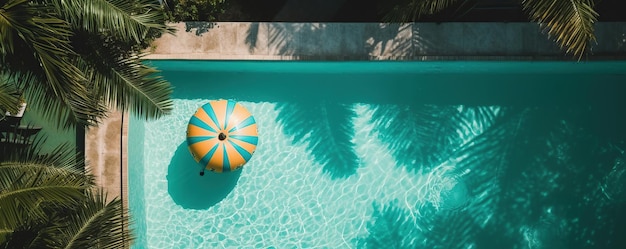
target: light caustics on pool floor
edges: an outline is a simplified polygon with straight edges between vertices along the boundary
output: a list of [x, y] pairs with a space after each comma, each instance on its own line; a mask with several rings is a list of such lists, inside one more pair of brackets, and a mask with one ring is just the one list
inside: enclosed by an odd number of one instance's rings
[[[242, 102], [256, 118], [260, 137], [257, 151], [239, 174], [231, 176], [219, 175], [200, 177], [186, 148], [184, 131], [189, 118], [198, 107], [208, 100], [175, 100], [174, 115], [166, 116], [158, 120], [145, 123], [143, 190], [145, 194], [145, 234], [140, 234], [135, 248], [355, 248], [368, 233], [367, 224], [371, 219], [375, 203], [382, 205], [392, 202], [409, 211], [414, 218], [420, 216], [418, 208], [428, 202], [440, 202], [445, 206], [457, 207], [468, 201], [465, 186], [455, 187], [445, 180], [445, 172], [449, 166], [438, 167], [436, 174], [414, 174], [397, 165], [390, 152], [379, 142], [370, 122], [372, 110], [368, 105], [355, 104], [354, 137], [355, 151], [359, 157], [359, 166], [355, 174], [344, 179], [331, 179], [307, 150], [307, 144], [293, 144], [292, 139], [284, 135], [281, 125], [276, 122], [278, 114], [273, 103], [260, 103]], [[447, 203], [439, 200], [439, 196], [452, 196]], [[202, 198], [212, 199], [203, 203]], [[226, 189], [212, 189], [216, 186]], [[436, 191], [442, 191], [448, 194], [441, 194]]]
[[[163, 76], [177, 86], [172, 114], [151, 121], [131, 120], [129, 136], [129, 198], [138, 238], [133, 248], [412, 248], [593, 248], [622, 248], [626, 243], [618, 233], [626, 217], [620, 214], [626, 202], [624, 159], [623, 108], [624, 62], [588, 63], [480, 63], [472, 62], [412, 63], [293, 63], [164, 61], [156, 63], [163, 68]], [[198, 107], [212, 99], [239, 100], [254, 116], [258, 124], [259, 140], [256, 152], [242, 170], [226, 174], [197, 175], [201, 167], [192, 158], [185, 142], [185, 130], [190, 117]]]

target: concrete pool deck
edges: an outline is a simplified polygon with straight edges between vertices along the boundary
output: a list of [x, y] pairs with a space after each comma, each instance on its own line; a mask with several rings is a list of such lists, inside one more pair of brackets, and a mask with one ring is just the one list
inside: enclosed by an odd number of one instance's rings
[[[542, 33], [536, 24], [528, 23], [423, 23], [397, 24], [359, 23], [196, 23], [172, 23], [177, 30], [175, 34], [164, 35], [154, 42], [146, 59], [215, 60], [329, 60], [333, 61], [352, 60], [556, 60], [572, 61], [571, 56], [565, 54]], [[109, 198], [121, 197], [128, 208], [127, 147], [140, 145], [128, 144], [128, 115], [113, 110], [99, 125], [86, 131], [85, 140], [85, 155], [89, 169], [96, 177], [98, 184], [107, 190]], [[626, 60], [626, 23], [597, 23], [596, 28], [597, 43], [592, 50], [591, 60], [615, 59]]]
[[128, 114], [116, 110], [109, 112], [106, 119], [102, 120], [99, 126], [86, 130], [85, 139], [85, 155], [87, 163], [88, 171], [94, 175], [96, 180], [96, 184], [106, 189], [108, 201], [114, 198], [122, 198], [125, 207], [128, 207], [127, 196], [127, 156]]

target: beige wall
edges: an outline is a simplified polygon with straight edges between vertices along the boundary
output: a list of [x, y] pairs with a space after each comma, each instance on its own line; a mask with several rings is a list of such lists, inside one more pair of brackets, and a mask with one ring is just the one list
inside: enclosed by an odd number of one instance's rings
[[[179, 30], [173, 35], [164, 35], [153, 43], [148, 59], [199, 59], [222, 60], [404, 60], [493, 59], [562, 59], [571, 60], [572, 56], [567, 56], [533, 23], [418, 23], [396, 24], [364, 23], [275, 23], [225, 22], [219, 23], [189, 22], [171, 24]], [[626, 59], [626, 23], [596, 23], [597, 43], [593, 43], [592, 58], [617, 58]]]

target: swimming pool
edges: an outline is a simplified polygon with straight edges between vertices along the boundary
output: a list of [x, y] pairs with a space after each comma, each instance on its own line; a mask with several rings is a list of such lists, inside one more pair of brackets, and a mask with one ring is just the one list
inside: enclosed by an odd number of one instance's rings
[[[158, 120], [146, 121], [131, 118], [129, 133], [129, 202], [137, 238], [133, 248], [620, 248], [626, 245], [620, 225], [626, 222], [626, 216], [618, 211], [626, 208], [624, 137], [625, 62], [288, 62], [230, 61], [166, 61], [149, 61], [162, 71], [163, 76], [175, 86], [173, 113]], [[188, 121], [198, 107], [212, 99], [232, 99], [244, 105], [257, 120], [260, 142], [251, 160], [239, 171], [222, 174], [208, 173], [202, 178], [186, 146], [185, 133]]]

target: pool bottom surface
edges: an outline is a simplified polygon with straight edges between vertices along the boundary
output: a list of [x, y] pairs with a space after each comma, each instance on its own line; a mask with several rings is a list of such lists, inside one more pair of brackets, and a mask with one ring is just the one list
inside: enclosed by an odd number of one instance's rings
[[[130, 206], [137, 238], [133, 248], [550, 248], [625, 248], [626, 241], [621, 224], [626, 223], [626, 189], [622, 183], [626, 180], [624, 100], [624, 62], [577, 64], [565, 63], [300, 63], [154, 61], [176, 88], [172, 113], [157, 120], [131, 120], [129, 139], [129, 184]], [[251, 112], [258, 124], [259, 144], [250, 161], [239, 171], [221, 174], [207, 172], [204, 177], [199, 176], [200, 167], [192, 158], [185, 141], [187, 123], [198, 107], [214, 99], [231, 99], [239, 102]]]
[[145, 124], [145, 138], [144, 147], [149, 148], [143, 159], [146, 166], [144, 176], [146, 227], [146, 245], [135, 245], [134, 248], [266, 248], [274, 246], [278, 248], [348, 248], [356, 246], [367, 234], [366, 225], [373, 213], [375, 204], [384, 205], [392, 201], [401, 201], [401, 206], [409, 210], [414, 210], [426, 199], [427, 191], [419, 191], [426, 179], [396, 166], [393, 158], [376, 140], [369, 119], [371, 115], [365, 105], [354, 106], [358, 117], [353, 120], [355, 128], [358, 132], [354, 137], [355, 151], [359, 158], [359, 168], [354, 175], [345, 179], [332, 179], [308, 152], [305, 144], [293, 144], [293, 139], [286, 136], [277, 122], [277, 112], [273, 103], [242, 103], [255, 115], [261, 139], [252, 158], [241, 171], [219, 174], [209, 172], [202, 178], [198, 173], [200, 168], [193, 160], [186, 146], [184, 131], [188, 123], [188, 119], [206, 100], [176, 100], [174, 114]]

